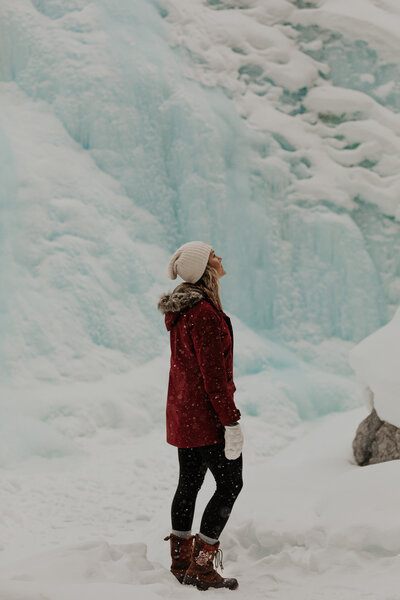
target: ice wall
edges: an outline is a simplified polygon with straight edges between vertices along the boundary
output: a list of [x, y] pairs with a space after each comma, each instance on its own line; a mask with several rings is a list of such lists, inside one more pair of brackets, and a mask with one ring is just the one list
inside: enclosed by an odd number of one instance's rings
[[[168, 0], [171, 41], [184, 57], [191, 56], [186, 60], [188, 76], [201, 80], [204, 85], [218, 85], [233, 101], [246, 125], [251, 142], [250, 198], [256, 200], [272, 225], [273, 233], [265, 229], [275, 248], [264, 244], [263, 255], [267, 256], [269, 288], [258, 289], [266, 298], [267, 309], [260, 319], [266, 327], [276, 326], [288, 340], [298, 335], [307, 338], [336, 335], [348, 339], [358, 339], [367, 323], [385, 321], [399, 303], [399, 125], [397, 84], [399, 69], [393, 43], [398, 35], [399, 7], [392, 3], [378, 4], [364, 0], [352, 4], [322, 0], [318, 2], [293, 2], [275, 1], [267, 4], [253, 0], [241, 2], [219, 0], [205, 3], [195, 0], [182, 4], [178, 1]], [[197, 11], [196, 20], [188, 17]]]
[[[121, 372], [156, 355], [166, 343], [162, 322], [155, 308], [155, 297], [170, 284], [165, 276], [165, 263], [177, 245], [194, 238], [210, 242], [223, 257], [229, 275], [223, 283], [225, 307], [252, 328], [299, 347], [299, 343], [320, 344], [331, 337], [357, 341], [385, 322], [400, 298], [397, 152], [400, 132], [395, 89], [389, 68], [375, 84], [366, 71], [378, 65], [378, 51], [353, 66], [358, 78], [334, 68], [345, 60], [334, 53], [331, 39], [346, 39], [349, 65], [360, 43], [340, 27], [347, 16], [339, 13], [333, 22], [324, 16], [331, 5], [328, 1], [313, 9], [283, 0], [237, 2], [92, 0], [3, 0], [0, 9], [0, 152], [8, 158], [2, 163], [0, 264], [7, 284], [0, 288], [0, 326], [2, 334], [2, 380], [35, 377], [43, 380], [94, 379], [106, 371]], [[346, 95], [353, 81], [364, 83]]]

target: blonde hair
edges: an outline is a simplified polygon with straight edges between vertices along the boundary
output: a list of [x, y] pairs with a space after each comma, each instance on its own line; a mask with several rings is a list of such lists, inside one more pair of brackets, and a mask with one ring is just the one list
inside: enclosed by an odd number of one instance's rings
[[207, 294], [220, 310], [223, 310], [220, 295], [220, 286], [219, 279], [217, 275], [217, 271], [208, 263], [202, 277], [194, 284], [199, 287]]

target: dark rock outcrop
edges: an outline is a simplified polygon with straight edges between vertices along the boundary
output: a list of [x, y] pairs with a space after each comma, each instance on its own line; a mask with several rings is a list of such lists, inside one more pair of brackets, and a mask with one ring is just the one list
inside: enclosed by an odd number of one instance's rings
[[374, 408], [369, 416], [360, 423], [353, 441], [353, 450], [356, 462], [360, 465], [369, 465], [393, 460], [400, 459], [400, 429], [395, 426], [380, 419]]

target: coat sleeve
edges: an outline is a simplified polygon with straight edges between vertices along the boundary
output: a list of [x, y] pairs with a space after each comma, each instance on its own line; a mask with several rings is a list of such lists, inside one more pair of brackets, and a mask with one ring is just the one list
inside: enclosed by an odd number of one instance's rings
[[237, 421], [240, 417], [240, 411], [236, 408], [233, 397], [234, 386], [228, 386], [226, 370], [221, 337], [221, 330], [218, 317], [210, 311], [204, 311], [197, 315], [191, 329], [191, 334], [195, 351], [204, 382], [205, 390], [222, 425], [228, 425]]

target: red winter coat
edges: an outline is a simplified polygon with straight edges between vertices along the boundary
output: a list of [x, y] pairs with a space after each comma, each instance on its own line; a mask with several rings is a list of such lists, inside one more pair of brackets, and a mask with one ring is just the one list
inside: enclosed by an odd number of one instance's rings
[[229, 317], [222, 311], [195, 285], [181, 284], [170, 294], [165, 294], [160, 298], [159, 309], [165, 316], [166, 328], [170, 331], [171, 359], [166, 413], [167, 421], [167, 442], [181, 448], [204, 446], [222, 442], [224, 438], [224, 426], [236, 422], [240, 417], [240, 411], [236, 408], [233, 397], [235, 389], [233, 378], [233, 333]]

